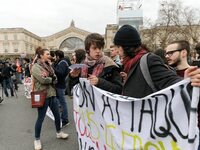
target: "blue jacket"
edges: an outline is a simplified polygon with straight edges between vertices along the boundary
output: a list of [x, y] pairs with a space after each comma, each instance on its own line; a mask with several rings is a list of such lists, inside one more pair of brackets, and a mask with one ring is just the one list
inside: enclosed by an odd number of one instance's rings
[[57, 81], [56, 88], [65, 89], [66, 87], [66, 78], [69, 72], [70, 71], [68, 62], [64, 59], [61, 59], [61, 60], [54, 64], [53, 68], [54, 68], [55, 73], [57, 77], [58, 83]]

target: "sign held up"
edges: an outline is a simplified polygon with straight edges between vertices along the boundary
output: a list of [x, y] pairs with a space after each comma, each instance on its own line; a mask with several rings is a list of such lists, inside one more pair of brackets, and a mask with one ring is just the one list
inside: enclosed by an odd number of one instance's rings
[[79, 147], [80, 150], [131, 150], [129, 149], [138, 150], [190, 150], [197, 149], [199, 140], [199, 133], [197, 125], [197, 108], [199, 97], [199, 88], [193, 88], [193, 96], [188, 87], [191, 81], [187, 80], [184, 80], [163, 90], [152, 94], [146, 97], [139, 99], [114, 94], [100, 89], [94, 86], [90, 85], [86, 79], [80, 79], [80, 84], [74, 87], [73, 93], [74, 101], [74, 118], [78, 135]]

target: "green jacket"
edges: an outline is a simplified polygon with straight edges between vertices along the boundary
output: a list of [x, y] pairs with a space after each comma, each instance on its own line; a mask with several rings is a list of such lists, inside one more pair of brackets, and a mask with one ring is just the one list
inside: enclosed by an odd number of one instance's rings
[[42, 76], [42, 72], [47, 72], [43, 67], [36, 63], [32, 66], [32, 67], [33, 84], [35, 84], [34, 89], [34, 91], [39, 91], [45, 89], [46, 89], [47, 93], [47, 98], [49, 97], [56, 96], [55, 84], [57, 83], [57, 79], [53, 81], [53, 84], [52, 81], [52, 77], [44, 77]]

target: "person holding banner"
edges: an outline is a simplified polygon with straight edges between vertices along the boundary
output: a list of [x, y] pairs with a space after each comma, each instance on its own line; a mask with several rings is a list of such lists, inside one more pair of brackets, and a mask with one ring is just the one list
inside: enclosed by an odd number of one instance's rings
[[92, 33], [87, 36], [85, 40], [85, 49], [87, 54], [85, 60], [82, 62], [86, 65], [84, 65], [83, 64], [81, 68], [76, 68], [71, 71], [69, 76], [69, 80], [73, 80], [72, 82], [70, 81], [74, 85], [79, 82], [79, 80], [78, 82], [79, 77], [87, 78], [91, 84], [97, 86], [97, 87], [102, 89], [113, 93], [120, 94], [122, 90], [122, 84], [120, 74], [120, 69], [112, 59], [104, 55], [102, 50], [104, 46], [104, 39], [100, 34], [96, 33]]
[[44, 105], [43, 107], [38, 108], [38, 117], [35, 126], [35, 135], [34, 146], [35, 150], [39, 150], [43, 148], [42, 147], [40, 139], [42, 124], [46, 115], [47, 109], [49, 106], [55, 118], [56, 133], [56, 137], [60, 139], [66, 139], [69, 135], [61, 131], [61, 127], [60, 124], [61, 122], [59, 110], [58, 103], [56, 96], [55, 84], [57, 83], [57, 78], [52, 67], [51, 68], [50, 59], [50, 53], [48, 49], [44, 49], [38, 48], [36, 51], [37, 59], [38, 57], [37, 62], [33, 65], [31, 70], [33, 78], [33, 81], [35, 85], [35, 91], [46, 90], [47, 94]]
[[[168, 64], [169, 65], [175, 68], [177, 75], [181, 76], [179, 77], [184, 77], [184, 73], [190, 66], [188, 60], [189, 60], [190, 50], [190, 45], [188, 41], [182, 40], [177, 40], [179, 41], [174, 41], [167, 45], [166, 49], [165, 50], [165, 56], [167, 60]], [[200, 129], [200, 103], [198, 106], [198, 126]], [[200, 144], [198, 149], [199, 150], [200, 150]], [[193, 64], [191, 65], [196, 65], [194, 64]], [[197, 66], [199, 65], [197, 64], [196, 64]]]
[[[139, 63], [140, 65], [140, 60], [148, 51], [142, 44], [141, 39], [139, 34], [135, 28], [129, 25], [124, 25], [119, 29], [115, 35], [114, 39], [114, 43], [117, 47], [119, 51], [119, 53], [122, 59], [122, 63], [124, 67], [124, 73], [127, 75], [124, 84], [122, 93], [123, 95], [137, 98], [141, 98], [146, 96], [154, 92], [155, 90], [151, 88], [147, 82], [146, 81], [143, 75]], [[147, 63], [149, 72], [154, 85], [157, 91], [165, 88], [182, 80], [182, 78], [178, 76], [175, 72], [168, 68], [163, 62], [159, 56], [153, 54], [149, 54], [147, 57]], [[200, 70], [199, 68], [195, 66], [191, 66], [185, 71], [184, 75], [185, 79], [186, 77], [190, 77], [191, 79], [191, 85], [194, 86], [200, 86]]]
[[167, 45], [167, 47], [165, 49], [165, 57], [169, 66], [173, 67], [176, 71], [177, 75], [181, 76], [179, 77], [184, 77], [184, 73], [190, 66], [188, 61], [190, 58], [190, 45], [188, 41], [182, 40], [177, 40], [179, 41], [174, 41]]
[[[154, 90], [146, 81], [142, 73], [140, 66], [140, 61], [143, 56], [147, 53], [147, 49], [144, 48], [142, 44], [141, 39], [139, 34], [135, 28], [129, 25], [124, 25], [119, 29], [115, 35], [114, 39], [114, 43], [118, 48], [123, 61], [122, 60], [123, 67], [124, 65], [124, 70], [123, 74], [126, 74], [122, 94], [126, 96], [137, 98], [141, 98], [153, 93], [153, 92], [158, 91], [178, 82], [182, 80], [183, 78], [179, 76], [172, 70], [167, 67], [161, 59], [160, 57], [152, 54], [149, 54], [147, 58], [148, 71], [150, 74], [151, 79], [155, 88]], [[191, 85], [195, 87], [200, 87], [200, 69], [196, 66], [190, 66], [185, 62], [183, 66], [185, 67], [184, 72], [180, 75], [185, 78], [190, 77], [191, 79]], [[184, 58], [187, 54], [187, 50], [184, 48], [173, 48], [173, 52], [168, 48], [166, 55], [171, 57], [175, 52], [178, 57], [180, 53], [184, 54]], [[170, 45], [170, 49], [173, 46], [179, 46], [175, 43]], [[168, 61], [169, 64], [169, 58]]]

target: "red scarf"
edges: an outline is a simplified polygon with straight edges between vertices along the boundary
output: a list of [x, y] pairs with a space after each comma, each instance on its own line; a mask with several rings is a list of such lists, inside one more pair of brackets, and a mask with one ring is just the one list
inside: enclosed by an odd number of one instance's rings
[[127, 57], [124, 58], [122, 62], [122, 63], [124, 66], [124, 72], [128, 74], [131, 69], [142, 56], [148, 52], [145, 50], [140, 50], [133, 58]]
[[[88, 65], [89, 67], [93, 67], [92, 75], [95, 75], [97, 77], [101, 74], [104, 68], [110, 66], [117, 66], [112, 59], [107, 56], [103, 55], [102, 56], [102, 57], [97, 60], [94, 60], [91, 56], [87, 55], [85, 61], [84, 59], [84, 64]], [[81, 77], [87, 78], [88, 76], [88, 67], [83, 67], [81, 71]]]

